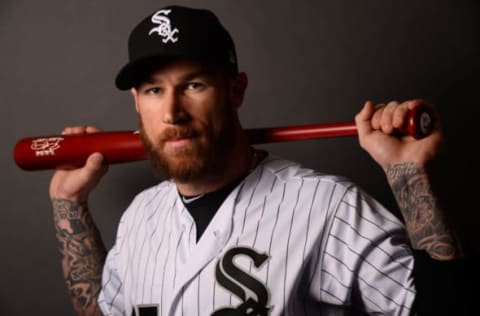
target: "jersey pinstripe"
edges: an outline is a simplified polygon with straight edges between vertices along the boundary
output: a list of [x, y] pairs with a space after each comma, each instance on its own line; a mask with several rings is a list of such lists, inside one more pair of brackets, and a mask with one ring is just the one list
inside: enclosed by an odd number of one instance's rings
[[228, 196], [197, 243], [196, 238], [195, 223], [181, 201], [174, 183], [166, 181], [144, 191], [137, 196], [123, 215], [119, 225], [115, 245], [109, 252], [103, 274], [103, 286], [98, 302], [105, 315], [140, 315], [143, 307], [151, 307], [157, 310], [159, 315], [210, 315], [216, 311], [218, 316], [230, 309], [249, 310], [254, 315], [318, 315], [319, 311], [340, 313], [352, 305], [367, 312], [394, 315], [408, 315], [416, 293], [412, 280], [413, 257], [407, 243], [405, 230], [400, 221], [371, 197], [345, 178], [317, 173], [292, 162], [270, 155]]

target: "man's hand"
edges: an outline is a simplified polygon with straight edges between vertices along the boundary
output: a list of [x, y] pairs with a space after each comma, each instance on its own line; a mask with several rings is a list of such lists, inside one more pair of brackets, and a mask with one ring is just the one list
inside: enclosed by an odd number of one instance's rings
[[[62, 199], [72, 201], [72, 202], [83, 203], [87, 201], [89, 193], [93, 190], [103, 176], [108, 171], [108, 166], [102, 164], [103, 160], [103, 156], [99, 153], [92, 153], [88, 158], [85, 164], [82, 168], [76, 168], [69, 166], [62, 166], [57, 168], [51, 180], [49, 193], [51, 199]], [[68, 127], [63, 130], [62, 135], [70, 135], [92, 133], [99, 132], [100, 129], [89, 126], [77, 126], [75, 127]]]
[[438, 116], [433, 107], [429, 106], [433, 117], [433, 129], [431, 134], [421, 139], [415, 139], [409, 135], [399, 137], [394, 131], [404, 125], [407, 119], [407, 112], [425, 102], [417, 99], [400, 103], [396, 101], [392, 101], [385, 104], [380, 104], [376, 106], [370, 101], [366, 102], [362, 110], [356, 115], [355, 120], [358, 131], [359, 141], [362, 148], [366, 150], [379, 165], [385, 170], [394, 165], [407, 162], [422, 167], [435, 158], [443, 148], [443, 136]]

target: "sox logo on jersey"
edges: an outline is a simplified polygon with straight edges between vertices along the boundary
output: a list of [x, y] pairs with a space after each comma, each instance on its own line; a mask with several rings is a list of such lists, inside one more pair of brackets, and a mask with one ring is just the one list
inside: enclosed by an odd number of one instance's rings
[[[216, 278], [219, 284], [242, 300], [244, 302], [235, 308], [230, 307], [220, 309], [213, 313], [212, 316], [235, 315], [258, 315], [267, 316], [270, 309], [269, 305], [269, 292], [265, 285], [236, 266], [233, 261], [235, 256], [240, 255], [248, 256], [253, 262], [254, 266], [258, 269], [262, 267], [264, 263], [268, 260], [269, 256], [265, 254], [261, 254], [250, 248], [240, 247], [236, 247], [227, 251], [221, 260], [217, 263], [216, 270]], [[244, 288], [236, 283], [239, 283], [255, 294], [255, 297], [248, 297]]]

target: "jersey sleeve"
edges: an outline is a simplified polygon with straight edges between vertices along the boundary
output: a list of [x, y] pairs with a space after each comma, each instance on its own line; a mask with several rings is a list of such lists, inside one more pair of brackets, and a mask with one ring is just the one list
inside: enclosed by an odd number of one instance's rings
[[119, 315], [126, 315], [124, 300], [124, 286], [122, 277], [120, 251], [122, 243], [123, 245], [126, 229], [126, 222], [128, 221], [129, 211], [130, 207], [122, 216], [119, 225], [114, 246], [109, 250], [103, 270], [102, 279], [102, 288], [98, 300], [98, 304], [104, 315], [116, 316]]
[[369, 314], [404, 315], [410, 315], [414, 299], [416, 294], [412, 276], [413, 266], [413, 258], [403, 223], [380, 204], [357, 187], [351, 186], [340, 201], [334, 214], [327, 241], [322, 268], [323, 287], [322, 292], [325, 299], [335, 303], [335, 298], [347, 302], [353, 307], [365, 311]]
[[103, 271], [102, 280], [102, 288], [98, 300], [98, 304], [104, 315], [109, 315], [113, 316], [126, 314], [124, 309], [123, 300], [123, 286], [116, 263], [117, 260], [116, 249], [115, 245], [108, 253]]
[[[113, 316], [122, 315], [129, 315], [133, 312], [130, 303], [126, 298], [128, 297], [128, 282], [126, 279], [128, 269], [129, 259], [133, 257], [129, 251], [128, 242], [133, 223], [137, 223], [136, 220], [144, 217], [140, 215], [144, 210], [144, 204], [150, 202], [160, 191], [157, 186], [143, 191], [137, 195], [126, 210], [122, 215], [119, 223], [114, 246], [109, 250], [103, 270], [102, 279], [102, 288], [98, 300], [98, 304], [104, 315], [109, 315]], [[160, 192], [170, 192], [168, 190]], [[164, 187], [169, 184], [163, 184]]]

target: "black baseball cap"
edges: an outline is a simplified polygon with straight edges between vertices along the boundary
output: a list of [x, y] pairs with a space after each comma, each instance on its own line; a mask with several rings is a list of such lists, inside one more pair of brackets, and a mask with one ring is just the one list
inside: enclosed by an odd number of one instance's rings
[[224, 67], [230, 71], [237, 72], [238, 68], [235, 47], [229, 32], [224, 28], [215, 14], [208, 10], [178, 6], [167, 6], [152, 13], [142, 20], [131, 32], [128, 41], [129, 62], [120, 69], [115, 81], [116, 87], [121, 90], [126, 90], [137, 85], [146, 79], [148, 75], [163, 63], [174, 58], [189, 58]]

